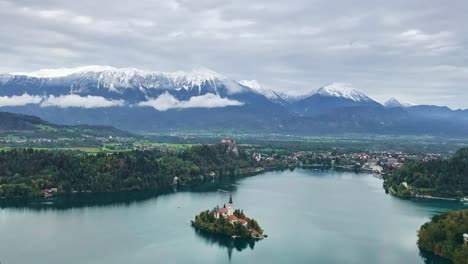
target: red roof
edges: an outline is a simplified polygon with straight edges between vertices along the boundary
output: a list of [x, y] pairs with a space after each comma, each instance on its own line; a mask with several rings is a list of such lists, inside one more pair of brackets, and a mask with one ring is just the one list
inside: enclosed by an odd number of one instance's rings
[[228, 218], [229, 221], [235, 221], [239, 219], [234, 215], [230, 215]]
[[220, 208], [218, 211], [218, 213], [223, 214], [228, 213], [228, 209], [226, 208]]
[[248, 222], [246, 219], [239, 219], [239, 223], [244, 224]]

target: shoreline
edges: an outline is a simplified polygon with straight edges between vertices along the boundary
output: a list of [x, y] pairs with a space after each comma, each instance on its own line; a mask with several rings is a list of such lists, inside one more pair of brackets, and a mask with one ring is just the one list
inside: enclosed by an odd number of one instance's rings
[[388, 193], [392, 196], [403, 199], [412, 199], [431, 200], [451, 201], [456, 202], [464, 202], [460, 199], [448, 197], [444, 197], [434, 196], [428, 195], [414, 194], [410, 196], [406, 196], [398, 195], [397, 192], [394, 191], [392, 187], [390, 187], [388, 191]]
[[131, 195], [136, 194], [146, 195], [152, 193], [154, 196], [167, 194], [172, 192], [176, 189], [179, 191], [196, 191], [196, 189], [208, 186], [212, 183], [217, 184], [221, 184], [224, 182], [234, 180], [236, 181], [244, 178], [256, 176], [268, 172], [299, 169], [309, 170], [332, 171], [343, 171], [359, 173], [370, 173], [365, 171], [358, 171], [348, 168], [340, 166], [338, 167], [333, 167], [316, 164], [311, 165], [276, 167], [260, 167], [244, 168], [244, 172], [236, 175], [231, 175], [221, 181], [217, 176], [216, 181], [212, 182], [213, 178], [206, 177], [204, 180], [188, 180], [187, 183], [183, 183], [179, 185], [169, 185], [165, 187], [156, 189], [125, 190], [111, 191], [104, 191], [94, 192], [89, 190], [66, 192], [59, 192], [50, 197], [45, 197], [42, 195], [22, 197], [12, 197], [8, 198], [4, 197], [0, 197], [0, 202], [8, 204], [8, 203], [15, 204], [26, 207], [31, 204], [38, 203], [54, 202], [58, 199], [80, 198], [89, 195], [99, 195], [118, 194], [123, 195], [127, 194]]

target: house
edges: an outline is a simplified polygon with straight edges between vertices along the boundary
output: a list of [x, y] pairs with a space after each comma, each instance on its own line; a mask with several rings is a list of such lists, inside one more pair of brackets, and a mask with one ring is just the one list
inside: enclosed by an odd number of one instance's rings
[[398, 163], [398, 159], [394, 158], [387, 158], [386, 165], [390, 167], [393, 165]]
[[258, 162], [262, 159], [261, 154], [256, 152], [254, 153], [253, 153], [252, 157]]
[[229, 215], [231, 216], [228, 216], [227, 220], [232, 224], [236, 223], [236, 221], [237, 223], [239, 219], [234, 215]]
[[217, 219], [221, 217], [221, 216], [223, 217], [227, 217], [228, 215], [228, 210], [224, 204], [224, 207], [217, 210], [214, 214], [215, 218]]
[[221, 141], [221, 143], [230, 144], [232, 144], [236, 142], [232, 139], [224, 139], [224, 137]]
[[231, 224], [239, 223], [246, 228], [249, 220], [248, 218], [239, 218], [235, 215], [234, 214], [234, 208], [232, 199], [232, 195], [231, 194], [227, 205], [227, 207], [225, 203], [225, 205], [214, 212], [214, 216], [217, 220], [221, 217], [225, 218]]
[[468, 243], [468, 234], [466, 233], [464, 233], [463, 236], [464, 244], [467, 245]]
[[246, 226], [247, 226], [248, 222], [246, 219], [239, 219], [238, 221], [241, 225]]

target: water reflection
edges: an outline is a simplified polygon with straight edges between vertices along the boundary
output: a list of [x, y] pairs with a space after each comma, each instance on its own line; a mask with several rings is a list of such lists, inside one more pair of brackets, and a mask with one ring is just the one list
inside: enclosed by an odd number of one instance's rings
[[193, 231], [197, 234], [197, 236], [210, 245], [216, 245], [222, 248], [226, 248], [228, 256], [229, 261], [231, 260], [233, 251], [236, 250], [240, 252], [248, 248], [252, 249], [253, 251], [256, 241], [251, 239], [244, 239], [238, 238], [234, 239], [224, 236], [205, 232], [197, 230]]
[[449, 260], [435, 255], [430, 252], [420, 250], [419, 256], [420, 255], [425, 264], [454, 264]]
[[84, 193], [65, 195], [59, 195], [61, 196], [45, 199], [41, 198], [37, 198], [9, 200], [0, 200], [0, 208], [14, 208], [19, 209], [26, 208], [34, 210], [39, 210], [52, 209], [63, 210], [73, 208], [78, 208], [92, 206], [108, 206], [112, 205], [123, 206], [128, 206], [134, 203], [167, 194], [168, 193], [158, 194], [151, 192], [125, 192], [120, 193]]
[[47, 199], [41, 198], [17, 199], [0, 199], [0, 208], [22, 209], [26, 208], [34, 210], [45, 210], [49, 209], [62, 210], [94, 206], [129, 206], [133, 204], [142, 202], [161, 196], [172, 194], [178, 192], [209, 192], [216, 191], [220, 189], [230, 192], [234, 192], [238, 187], [232, 183], [235, 181], [224, 181], [222, 182], [208, 182], [196, 185], [197, 186], [179, 186], [176, 188], [169, 188], [164, 190], [154, 191], [137, 191], [123, 192], [101, 193], [81, 193], [61, 195]]

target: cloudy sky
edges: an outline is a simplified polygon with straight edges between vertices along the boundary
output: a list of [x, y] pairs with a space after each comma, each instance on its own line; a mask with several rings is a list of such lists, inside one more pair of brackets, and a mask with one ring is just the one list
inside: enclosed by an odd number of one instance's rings
[[0, 72], [37, 70], [43, 68], [73, 67], [87, 65], [109, 65], [117, 67], [135, 67], [148, 70], [173, 71], [202, 65], [234, 79], [256, 79], [266, 87], [293, 94], [301, 94], [333, 82], [346, 82], [381, 102], [393, 96], [405, 101], [421, 104], [447, 105], [453, 108], [468, 108], [468, 16], [468, 1], [462, 0], [443, 1], [437, 0], [402, 0], [386, 1], [364, 0], [360, 1], [298, 0], [273, 1], [269, 0], [239, 0], [231, 1], [209, 0], [142, 0], [138, 1], [110, 0], [40, 0], [0, 0]]

